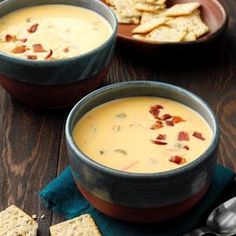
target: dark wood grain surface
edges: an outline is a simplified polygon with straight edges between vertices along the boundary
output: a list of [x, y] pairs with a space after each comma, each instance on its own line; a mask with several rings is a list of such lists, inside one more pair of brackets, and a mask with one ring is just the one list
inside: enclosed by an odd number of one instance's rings
[[[36, 214], [40, 216], [44, 214], [45, 218], [39, 220], [39, 235], [47, 236], [50, 225], [61, 221], [64, 219], [43, 207], [38, 198], [38, 192], [49, 182], [58, 175], [68, 164], [65, 144], [64, 129], [65, 121], [70, 109], [58, 111], [38, 111], [25, 106], [12, 98], [0, 87], [0, 211], [13, 203], [31, 215]], [[226, 33], [219, 42], [196, 50], [179, 53], [178, 57], [172, 54], [166, 54], [164, 60], [161, 56], [153, 57], [145, 57], [127, 50], [123, 50], [122, 46], [118, 45], [109, 74], [106, 79], [106, 84], [131, 80], [152, 80], [166, 82], [181, 86], [197, 94], [207, 101], [215, 112], [220, 122], [221, 134], [220, 144], [217, 156], [218, 162], [231, 169], [236, 171], [236, 56], [236, 0], [221, 0], [225, 5], [229, 15], [229, 23]], [[227, 188], [218, 201], [218, 203], [236, 194], [236, 184]]]

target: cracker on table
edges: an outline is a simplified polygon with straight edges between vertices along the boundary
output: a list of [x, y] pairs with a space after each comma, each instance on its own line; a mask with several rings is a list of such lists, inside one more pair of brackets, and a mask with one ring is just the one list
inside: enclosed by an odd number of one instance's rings
[[34, 220], [28, 215], [20, 209], [18, 208], [14, 205], [12, 205], [0, 213], [0, 235], [9, 236], [16, 236], [20, 235], [29, 236], [35, 236], [37, 235], [38, 223]]
[[171, 28], [167, 26], [160, 26], [149, 33], [146, 38], [150, 40], [158, 41], [163, 42], [181, 42], [182, 40], [185, 36], [187, 32], [185, 31], [179, 31], [175, 29]]
[[159, 26], [164, 24], [166, 22], [166, 18], [162, 17], [162, 18], [153, 19], [144, 23], [145, 24], [142, 24], [133, 29], [133, 31], [132, 32], [136, 34], [136, 33], [143, 34], [147, 33], [151, 31]]
[[90, 215], [89, 214], [85, 214], [78, 217], [74, 218], [52, 226], [50, 228], [50, 232], [51, 236], [61, 236], [70, 235], [89, 236], [101, 236], [101, 235], [94, 221]]
[[190, 14], [198, 8], [200, 7], [200, 3], [198, 2], [193, 2], [189, 3], [177, 4], [173, 6], [170, 9], [169, 7], [165, 13], [165, 16], [177, 16], [188, 15]]

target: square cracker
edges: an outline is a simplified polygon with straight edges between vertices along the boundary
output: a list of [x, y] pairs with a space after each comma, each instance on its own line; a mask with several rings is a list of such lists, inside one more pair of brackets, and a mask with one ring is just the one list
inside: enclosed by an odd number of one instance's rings
[[184, 38], [187, 33], [186, 31], [179, 31], [175, 29], [171, 28], [167, 26], [160, 26], [149, 33], [146, 37], [146, 39], [163, 42], [180, 42]]
[[51, 226], [50, 229], [51, 236], [78, 236], [76, 235], [83, 236], [101, 236], [101, 235], [94, 221], [90, 215], [89, 214], [85, 214], [78, 217], [74, 218], [70, 220], [65, 221], [61, 223]]
[[143, 34], [147, 33], [149, 32], [161, 25], [162, 25], [166, 22], [166, 18], [162, 17], [163, 18], [159, 18], [155, 19], [155, 18], [140, 25], [133, 29], [132, 33], [138, 34], [136, 33]]
[[114, 5], [117, 11], [121, 17], [127, 17], [125, 18], [132, 17], [141, 17], [141, 13], [142, 14], [139, 10], [135, 8], [135, 4], [133, 0], [112, 0], [114, 1]]
[[0, 213], [0, 235], [9, 236], [35, 236], [37, 235], [38, 223], [34, 220], [28, 215], [20, 209], [18, 208], [14, 205], [12, 205]]
[[158, 10], [154, 13], [148, 12], [143, 12], [141, 17], [141, 21], [140, 23], [142, 24], [151, 20], [154, 19], [158, 18], [163, 17], [163, 15], [165, 11], [166, 10]]
[[190, 2], [192, 3], [177, 4], [173, 6], [166, 11], [164, 15], [167, 16], [175, 16], [188, 15], [190, 14], [198, 8], [200, 7], [200, 3], [198, 2]]
[[138, 2], [134, 5], [136, 9], [140, 11], [151, 12], [155, 12], [160, 9], [162, 9], [166, 6], [162, 5], [155, 5], [147, 3]]
[[[191, 15], [175, 17], [176, 18], [171, 18], [165, 23], [169, 26], [178, 30], [183, 31], [188, 31], [186, 32], [191, 33], [192, 32], [196, 37], [197, 38], [203, 35], [209, 31], [209, 28], [203, 23], [201, 19], [199, 10], [195, 10]], [[193, 41], [193, 37], [190, 34], [187, 36], [190, 40], [190, 36], [191, 37]]]

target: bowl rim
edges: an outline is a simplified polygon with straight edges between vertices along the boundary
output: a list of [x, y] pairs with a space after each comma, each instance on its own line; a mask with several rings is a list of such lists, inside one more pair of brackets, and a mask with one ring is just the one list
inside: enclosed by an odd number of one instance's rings
[[[119, 29], [117, 35], [118, 39], [126, 41], [132, 43], [141, 43], [146, 46], [151, 45], [159, 46], [157, 45], [163, 46], [167, 46], [174, 45], [172, 46], [181, 45], [190, 45], [202, 43], [205, 43], [212, 40], [223, 31], [226, 27], [227, 26], [229, 17], [225, 7], [223, 3], [222, 3], [217, 0], [210, 0], [215, 3], [221, 11], [223, 16], [223, 20], [222, 23], [214, 32], [206, 34], [199, 38], [193, 41], [179, 42], [165, 42], [150, 40], [146, 40], [134, 38], [119, 33]], [[118, 30], [120, 24], [118, 22]]]
[[[80, 55], [56, 60], [32, 60], [16, 57], [6, 53], [0, 51], [0, 59], [1, 57], [4, 59], [15, 63], [28, 65], [45, 66], [57, 66], [61, 64], [68, 63], [75, 60], [90, 56], [95, 53], [97, 53], [100, 51], [116, 37], [118, 29], [118, 22], [116, 17], [113, 11], [105, 4], [102, 1], [98, 0], [89, 0], [96, 2], [96, 3], [101, 5], [106, 11], [110, 13], [114, 21], [114, 29], [109, 22], [105, 19], [109, 24], [111, 27], [112, 32], [105, 42], [100, 45], [92, 50], [89, 51]], [[62, 4], [72, 6], [77, 6], [79, 5], [63, 3], [58, 3], [52, 2], [54, 3], [40, 4], [42, 3], [36, 1], [34, 5], [31, 7], [37, 6], [51, 4], [49, 5], [58, 4]], [[15, 0], [5, 0], [1, 2], [0, 3], [0, 8], [5, 5], [7, 5], [11, 4], [15, 2]], [[15, 10], [23, 9], [24, 7]], [[89, 8], [85, 8], [87, 9], [93, 11]], [[81, 0], [75, 0], [78, 2]], [[8, 13], [3, 16], [10, 14]], [[96, 12], [97, 14], [102, 15], [100, 14]]]
[[[186, 171], [190, 171], [203, 162], [207, 159], [209, 155], [213, 153], [217, 146], [219, 141], [220, 132], [219, 128], [218, 121], [214, 113], [207, 103], [201, 98], [197, 95], [181, 87], [167, 83], [160, 82], [154, 81], [146, 81], [140, 80], [138, 81], [132, 81], [120, 82], [105, 86], [90, 93], [83, 98], [73, 107], [68, 116], [66, 121], [65, 128], [65, 133], [67, 145], [76, 154], [77, 158], [80, 158], [85, 164], [90, 166], [108, 175], [135, 179], [139, 180], [145, 178], [164, 178], [179, 175]], [[95, 97], [104, 91], [113, 90], [122, 86], [127, 88], [128, 87], [133, 88], [136, 86], [154, 86], [163, 87], [169, 89], [175, 89], [181, 92], [190, 97], [197, 102], [207, 110], [213, 122], [213, 127], [212, 131], [213, 133], [212, 140], [206, 151], [193, 161], [181, 167], [172, 170], [160, 172], [144, 173], [128, 172], [117, 170], [99, 163], [87, 156], [78, 148], [73, 139], [72, 132], [72, 123], [73, 117], [78, 113], [79, 105], [86, 103], [87, 100]]]

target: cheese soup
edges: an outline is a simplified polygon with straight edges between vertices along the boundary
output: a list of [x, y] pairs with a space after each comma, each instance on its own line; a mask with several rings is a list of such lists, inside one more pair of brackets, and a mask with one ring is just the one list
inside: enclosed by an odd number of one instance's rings
[[98, 47], [106, 41], [112, 33], [112, 28], [104, 17], [90, 10], [75, 6], [56, 4], [52, 5], [43, 5], [30, 7], [21, 9], [4, 16], [0, 20], [0, 50], [4, 53], [26, 59], [35, 60], [61, 59], [81, 55]]
[[213, 134], [211, 129], [205, 120], [195, 111], [180, 103], [168, 99], [157, 97], [129, 97], [115, 100], [105, 103], [93, 109], [84, 115], [77, 123], [73, 131], [74, 142], [83, 153], [95, 161], [101, 164], [117, 170], [130, 172], [145, 173], [162, 172], [178, 168], [191, 162], [197, 158], [207, 149], [211, 142]]

